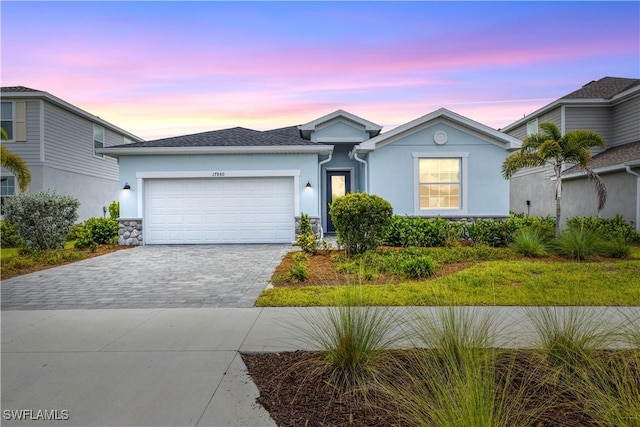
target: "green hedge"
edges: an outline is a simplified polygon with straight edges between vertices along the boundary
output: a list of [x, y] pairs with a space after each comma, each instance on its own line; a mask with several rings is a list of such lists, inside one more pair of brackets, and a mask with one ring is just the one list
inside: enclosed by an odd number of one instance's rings
[[461, 240], [465, 240], [475, 244], [481, 244], [496, 247], [504, 247], [513, 241], [513, 232], [525, 227], [532, 228], [545, 239], [551, 239], [554, 235], [555, 220], [550, 217], [532, 217], [521, 214], [513, 214], [508, 218], [501, 220], [482, 219], [471, 222], [459, 222], [446, 220], [440, 217], [432, 218], [400, 216], [394, 216], [388, 228], [384, 244], [388, 246], [408, 247], [412, 246], [421, 247], [431, 247], [446, 246]]
[[603, 238], [608, 239], [622, 238], [629, 244], [640, 244], [640, 234], [632, 224], [626, 222], [621, 215], [617, 215], [613, 218], [585, 217], [576, 217], [570, 218], [567, 222], [567, 228], [571, 230], [588, 230], [594, 232]]

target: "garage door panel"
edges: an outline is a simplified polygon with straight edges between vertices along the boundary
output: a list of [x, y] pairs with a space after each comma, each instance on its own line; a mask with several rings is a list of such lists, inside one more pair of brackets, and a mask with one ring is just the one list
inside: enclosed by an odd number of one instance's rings
[[294, 238], [293, 178], [226, 178], [224, 179], [158, 179], [146, 181], [146, 212], [145, 241], [150, 244], [183, 243], [264, 243], [291, 242]]

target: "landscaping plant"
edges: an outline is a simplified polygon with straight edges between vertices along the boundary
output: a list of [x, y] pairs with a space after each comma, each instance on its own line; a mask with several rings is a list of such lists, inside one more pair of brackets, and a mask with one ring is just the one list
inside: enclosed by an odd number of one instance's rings
[[578, 261], [582, 261], [597, 254], [601, 247], [601, 240], [597, 233], [587, 228], [573, 229], [570, 228], [562, 232], [561, 237], [555, 243], [556, 250], [563, 256]]
[[27, 247], [31, 250], [58, 249], [63, 247], [67, 235], [77, 219], [78, 200], [72, 196], [46, 192], [28, 194], [18, 194], [7, 199], [5, 206], [4, 220], [12, 223]]
[[116, 220], [119, 218], [120, 214], [120, 205], [119, 201], [112, 201], [109, 206], [108, 208], [110, 216], [110, 218]]
[[513, 235], [513, 242], [511, 243], [511, 247], [523, 255], [529, 257], [537, 257], [545, 255], [547, 251], [547, 245], [546, 243], [536, 230], [526, 227], [517, 230]]
[[321, 349], [324, 362], [324, 368], [329, 370], [332, 380], [336, 386], [348, 389], [364, 387], [377, 370], [376, 362], [383, 351], [389, 349], [400, 338], [393, 332], [398, 324], [393, 309], [378, 307], [362, 307], [360, 289], [356, 286], [346, 286], [340, 296], [335, 307], [301, 313], [307, 324], [302, 330], [302, 334], [313, 347]]
[[23, 241], [15, 227], [10, 223], [6, 221], [0, 221], [0, 238], [1, 240], [0, 245], [5, 248], [12, 247], [19, 247], [23, 245]]
[[312, 232], [312, 228], [310, 218], [308, 214], [302, 213], [300, 217], [300, 230], [296, 240], [297, 245], [305, 252], [308, 252], [313, 254], [317, 253], [317, 252], [320, 247], [320, 242], [317, 235]]
[[76, 248], [84, 248], [88, 247], [94, 250], [101, 244], [113, 244], [117, 243], [118, 235], [118, 223], [116, 220], [109, 218], [89, 218], [84, 222], [77, 239], [75, 245]]
[[336, 199], [330, 204], [330, 215], [336, 230], [339, 244], [344, 247], [346, 254], [350, 256], [360, 254], [370, 250], [375, 250], [384, 240], [393, 212], [391, 204], [379, 196], [362, 193], [350, 193]]

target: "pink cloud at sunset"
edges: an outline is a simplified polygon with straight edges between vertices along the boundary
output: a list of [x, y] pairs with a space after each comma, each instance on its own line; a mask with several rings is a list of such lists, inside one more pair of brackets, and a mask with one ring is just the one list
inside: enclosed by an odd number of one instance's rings
[[349, 2], [257, 2], [43, 2], [2, 2], [2, 86], [21, 85], [44, 90], [146, 139], [238, 126], [263, 130], [302, 123], [341, 108], [380, 124], [388, 130], [443, 106], [498, 129], [587, 83], [605, 76], [640, 77], [640, 2]]

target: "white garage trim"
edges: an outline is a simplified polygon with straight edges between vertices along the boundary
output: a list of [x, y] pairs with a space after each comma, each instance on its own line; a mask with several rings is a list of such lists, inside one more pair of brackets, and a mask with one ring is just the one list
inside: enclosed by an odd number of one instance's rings
[[238, 177], [294, 177], [294, 216], [300, 216], [299, 197], [299, 180], [301, 172], [298, 168], [298, 170], [220, 170], [198, 171], [152, 171], [136, 172], [137, 184], [137, 214], [141, 219], [143, 215], [144, 195], [142, 190], [144, 187], [144, 179], [177, 178], [215, 178], [220, 179]]
[[247, 243], [290, 243], [294, 238], [294, 199], [299, 190], [295, 185], [300, 181], [294, 176], [230, 176], [226, 173], [222, 175], [199, 177], [140, 178], [144, 183], [145, 194], [143, 227], [146, 242], [150, 244]]

